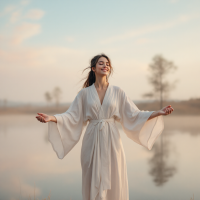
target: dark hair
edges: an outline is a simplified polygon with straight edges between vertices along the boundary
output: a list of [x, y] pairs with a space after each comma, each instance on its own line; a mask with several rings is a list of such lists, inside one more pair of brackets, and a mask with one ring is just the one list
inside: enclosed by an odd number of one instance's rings
[[110, 68], [110, 72], [107, 77], [107, 82], [108, 80], [108, 79], [111, 74], [112, 72], [113, 74], [113, 68], [112, 68], [110, 59], [103, 53], [99, 54], [93, 57], [90, 62], [90, 66], [84, 69], [82, 73], [87, 69], [90, 68], [90, 70], [88, 74], [84, 79], [86, 79], [86, 81], [84, 83], [82, 88], [85, 88], [90, 86], [94, 83], [95, 83], [96, 78], [95, 75], [94, 71], [92, 71], [92, 67], [96, 67], [96, 63], [98, 62], [99, 58], [104, 57], [108, 60]]

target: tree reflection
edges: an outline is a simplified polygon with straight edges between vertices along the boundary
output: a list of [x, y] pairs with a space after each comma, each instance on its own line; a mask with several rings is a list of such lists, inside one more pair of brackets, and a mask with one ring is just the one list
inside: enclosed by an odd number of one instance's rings
[[153, 176], [153, 181], [155, 182], [156, 186], [161, 186], [165, 184], [169, 179], [170, 177], [174, 177], [173, 176], [177, 170], [174, 163], [173, 164], [169, 164], [170, 146], [170, 145], [169, 141], [165, 141], [163, 144], [163, 135], [160, 136], [160, 141], [159, 143], [155, 143], [152, 149], [153, 153], [153, 154], [152, 158], [148, 161], [150, 165], [150, 169], [149, 174]]

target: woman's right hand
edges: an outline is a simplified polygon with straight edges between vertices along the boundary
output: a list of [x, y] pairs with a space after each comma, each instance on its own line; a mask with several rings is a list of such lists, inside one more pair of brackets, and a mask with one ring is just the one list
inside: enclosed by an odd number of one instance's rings
[[45, 123], [51, 121], [51, 116], [47, 115], [43, 113], [38, 113], [37, 112], [38, 116], [36, 116], [37, 120], [43, 123]]

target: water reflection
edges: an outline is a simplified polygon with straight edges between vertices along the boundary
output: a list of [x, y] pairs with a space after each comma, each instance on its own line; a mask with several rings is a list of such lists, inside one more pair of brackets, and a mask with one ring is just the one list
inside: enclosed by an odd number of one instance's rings
[[[47, 124], [40, 123], [36, 120], [34, 115], [10, 115], [4, 116], [0, 115], [0, 199], [18, 199], [21, 186], [22, 198], [27, 199], [29, 194], [33, 197], [34, 183], [38, 200], [48, 196], [51, 190], [51, 199], [81, 199], [81, 174], [80, 153], [84, 131], [78, 143], [63, 160], [58, 159], [48, 140], [47, 129]], [[125, 152], [127, 163], [130, 199], [146, 199], [151, 200], [160, 199], [164, 200], [173, 199], [188, 199], [194, 194], [197, 199], [200, 198], [200, 192], [199, 187], [200, 183], [199, 172], [200, 164], [198, 152], [200, 151], [200, 116], [168, 116], [164, 118], [165, 128], [163, 133], [156, 141], [151, 151], [147, 150], [143, 147], [135, 143], [127, 137], [121, 129], [120, 132]]]
[[178, 132], [186, 134], [190, 134], [192, 136], [199, 136], [200, 134], [200, 116], [190, 116], [187, 115], [183, 116], [168, 116], [164, 117], [165, 127], [165, 132], [169, 133], [168, 134], [172, 133], [173, 134], [174, 132]]
[[171, 176], [172, 178], [177, 170], [175, 163], [171, 164], [167, 163], [169, 162], [170, 153], [172, 153], [169, 140], [165, 140], [163, 143], [163, 137], [167, 137], [164, 134], [159, 137], [160, 141], [154, 144], [154, 145], [153, 149], [152, 147], [153, 155], [148, 161], [148, 162], [150, 166], [149, 174], [153, 177], [153, 181], [154, 181], [156, 186], [162, 186], [168, 181]]

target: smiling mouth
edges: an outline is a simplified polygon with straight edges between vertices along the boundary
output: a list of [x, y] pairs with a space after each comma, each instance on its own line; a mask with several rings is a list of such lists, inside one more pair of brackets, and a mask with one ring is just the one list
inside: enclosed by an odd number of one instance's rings
[[103, 72], [104, 70], [104, 72], [109, 70], [107, 69], [102, 69]]

